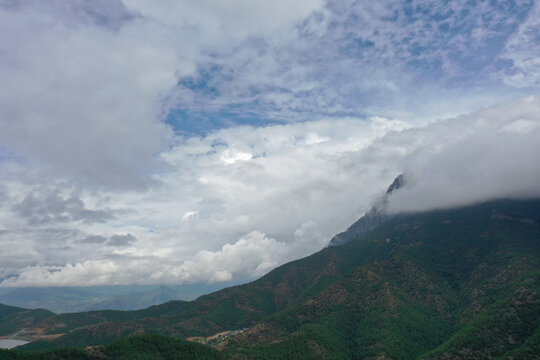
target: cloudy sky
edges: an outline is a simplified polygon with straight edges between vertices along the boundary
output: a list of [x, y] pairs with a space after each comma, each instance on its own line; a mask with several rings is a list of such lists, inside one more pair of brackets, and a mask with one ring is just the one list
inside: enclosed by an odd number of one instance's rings
[[461, 1], [235, 0], [0, 0], [0, 286], [211, 283], [252, 279], [285, 262], [313, 253], [362, 215], [400, 172], [406, 174], [407, 186], [391, 198], [389, 211], [415, 211], [456, 206], [495, 198], [540, 196], [540, 4], [530, 0]]

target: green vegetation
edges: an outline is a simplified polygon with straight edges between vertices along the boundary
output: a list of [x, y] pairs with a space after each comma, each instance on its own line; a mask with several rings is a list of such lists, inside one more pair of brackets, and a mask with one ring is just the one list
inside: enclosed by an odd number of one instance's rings
[[79, 349], [66, 349], [62, 348], [62, 349], [49, 350], [40, 352], [29, 351], [13, 350], [4, 350], [0, 349], [0, 359], [5, 360], [73, 360], [77, 359], [86, 360], [96, 360], [96, 357], [92, 357], [83, 350]]
[[221, 355], [215, 350], [209, 347], [179, 339], [158, 335], [143, 335], [130, 337], [114, 342], [106, 346], [103, 352], [108, 359], [115, 359], [120, 360], [124, 359], [129, 360], [142, 359], [146, 360], [177, 359], [199, 359], [203, 360], [222, 359]]
[[[481, 314], [457, 332], [447, 341], [424, 357], [432, 359], [445, 358], [450, 357], [454, 359], [477, 358], [487, 357], [492, 358], [526, 358], [515, 356], [529, 352], [532, 356], [532, 350], [540, 348], [539, 338], [540, 318], [540, 272], [534, 277], [514, 287], [509, 295], [496, 301]], [[539, 358], [540, 352], [535, 352]]]
[[[341, 246], [327, 248], [311, 256], [281, 266], [260, 279], [251, 283], [222, 290], [190, 302], [173, 302], [133, 312], [105, 311], [58, 315], [47, 319], [39, 325], [50, 334], [65, 334], [52, 341], [38, 341], [25, 345], [23, 349], [43, 349], [69, 346], [106, 345], [101, 356], [121, 356], [113, 352], [114, 344], [132, 349], [127, 358], [135, 358], [148, 349], [154, 354], [157, 348], [173, 346], [176, 340], [158, 335], [138, 340], [131, 338], [114, 343], [115, 339], [134, 334], [153, 333], [177, 337], [207, 336], [227, 330], [250, 328], [218, 345], [222, 352], [211, 355], [232, 359], [477, 359], [539, 359], [540, 336], [540, 200], [530, 201], [499, 201], [458, 209], [396, 216], [365, 236]], [[152, 358], [147, 354], [139, 358]]]
[[134, 336], [129, 337], [113, 342], [107, 346], [88, 348], [86, 350], [65, 348], [41, 351], [15, 350], [0, 350], [0, 359], [11, 360], [74, 360], [78, 359], [89, 360], [129, 360], [179, 360], [183, 359], [204, 360], [219, 360], [223, 358], [216, 350], [199, 344], [189, 342], [185, 340], [153, 334]]
[[[237, 338], [226, 350], [229, 357], [243, 359], [302, 358], [339, 359], [387, 358], [394, 359], [469, 359], [485, 358], [512, 359], [538, 358], [540, 317], [539, 271], [540, 267], [540, 202], [523, 202], [501, 201], [463, 209], [400, 216], [379, 227], [366, 237], [342, 246], [345, 252], [355, 254], [371, 243], [370, 259], [310, 299], [267, 318]], [[313, 329], [325, 335], [317, 338]]]
[[31, 310], [0, 304], [0, 336], [12, 335], [20, 330], [34, 326], [48, 318], [56, 315], [52, 312], [47, 310], [39, 309]]

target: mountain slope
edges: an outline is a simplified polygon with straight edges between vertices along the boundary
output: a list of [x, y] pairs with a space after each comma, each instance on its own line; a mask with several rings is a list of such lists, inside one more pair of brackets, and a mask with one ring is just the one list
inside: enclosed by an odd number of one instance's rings
[[285, 357], [291, 359], [350, 359], [363, 358], [414, 359], [420, 356], [431, 359], [510, 358], [512, 353], [532, 353], [538, 345], [538, 330], [540, 317], [540, 203], [504, 201], [455, 210], [399, 216], [389, 221], [364, 238], [343, 246], [351, 251], [362, 242], [375, 242], [387, 250], [377, 260], [359, 267], [321, 293], [305, 302], [266, 319], [236, 338], [228, 350], [232, 358], [267, 359]]
[[329, 242], [328, 246], [335, 246], [342, 245], [359, 238], [371, 232], [378, 226], [382, 224], [391, 218], [385, 211], [386, 204], [388, 196], [394, 192], [397, 191], [406, 183], [403, 175], [399, 175], [388, 188], [383, 198], [379, 201], [363, 216], [352, 225], [345, 231], [334, 236]]
[[[60, 314], [42, 323], [39, 327], [26, 332], [29, 336], [55, 335], [64, 334], [54, 341], [38, 341], [24, 346], [28, 348], [41, 349], [59, 346], [78, 346], [103, 344], [120, 337], [148, 330], [155, 330], [165, 334], [176, 336], [209, 336], [222, 331], [248, 327], [265, 317], [283, 309], [325, 288], [363, 260], [364, 256], [360, 256], [344, 253], [340, 247], [334, 247], [306, 258], [289, 263], [276, 269], [260, 279], [251, 283], [222, 290], [199, 298], [193, 302], [174, 301], [142, 310], [125, 312], [121, 311], [93, 311], [85, 313]], [[364, 253], [366, 258], [370, 252], [368, 245]]]
[[[483, 354], [482, 344], [493, 344], [492, 358], [533, 352], [538, 341], [538, 272], [540, 268], [540, 200], [528, 201], [497, 201], [459, 209], [395, 216], [368, 234], [341, 246], [329, 247], [311, 256], [281, 266], [260, 279], [251, 283], [222, 290], [190, 302], [173, 302], [134, 312], [100, 311], [78, 314], [62, 314], [44, 321], [39, 328], [50, 334], [65, 334], [54, 341], [26, 344], [25, 348], [44, 348], [65, 345], [81, 346], [103, 344], [129, 334], [153, 331], [184, 337], [200, 335], [207, 336], [221, 331], [250, 327], [248, 331], [229, 341], [225, 354], [233, 358], [341, 358], [374, 358], [411, 359], [423, 356], [430, 358], [452, 358], [462, 353]], [[528, 320], [521, 323], [501, 316], [509, 309]], [[467, 343], [473, 333], [479, 342]], [[512, 333], [511, 341], [505, 334], [506, 329]]]
[[30, 310], [17, 307], [0, 304], [0, 336], [12, 335], [20, 330], [34, 326], [47, 319], [55, 315], [53, 312], [47, 310], [41, 309]]
[[371, 261], [377, 256], [372, 243], [359, 244], [358, 253], [352, 253], [339, 246], [325, 249], [311, 256], [281, 266], [254, 282], [221, 290], [211, 294], [202, 296], [191, 302], [175, 301], [141, 310], [128, 312], [114, 311], [93, 311], [85, 313], [60, 314], [42, 323], [39, 328], [27, 332], [29, 336], [64, 335], [53, 341], [40, 341], [25, 345], [26, 348], [42, 349], [55, 347], [60, 345], [71, 346], [79, 346], [103, 344], [119, 337], [148, 330], [157, 330], [165, 334], [176, 336], [209, 336], [222, 331], [247, 327], [251, 326], [266, 316], [273, 314], [309, 297], [321, 291], [352, 269], [365, 261]]
[[219, 283], [221, 284], [187, 284], [161, 287], [146, 285], [115, 285], [72, 287], [32, 287], [10, 288], [0, 288], [0, 303], [13, 306], [31, 309], [41, 308], [50, 310], [56, 313], [67, 313], [97, 310], [113, 309], [118, 310], [136, 310], [173, 300], [193, 300], [201, 295], [213, 292], [235, 284]]
[[59, 349], [44, 351], [0, 350], [0, 359], [7, 360], [48, 360], [52, 359], [61, 360], [78, 360], [82, 359], [91, 360], [130, 360], [137, 359], [152, 360], [175, 359], [210, 360], [219, 360], [224, 358], [217, 351], [208, 347], [181, 339], [174, 338], [153, 334], [128, 337], [114, 342], [103, 347], [98, 347], [88, 348], [84, 350], [80, 349]]

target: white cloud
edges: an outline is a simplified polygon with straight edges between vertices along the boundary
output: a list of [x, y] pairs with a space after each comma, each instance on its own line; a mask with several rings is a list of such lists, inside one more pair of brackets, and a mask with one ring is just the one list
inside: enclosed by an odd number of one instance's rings
[[210, 251], [204, 250], [200, 251], [194, 256], [180, 265], [169, 270], [166, 277], [169, 281], [192, 282], [220, 282], [231, 281], [235, 279], [250, 278], [262, 276], [274, 268], [284, 263], [318, 250], [326, 244], [327, 239], [323, 238], [314, 222], [303, 223], [301, 227], [294, 232], [294, 241], [288, 242], [281, 242], [267, 236], [259, 231], [254, 231], [247, 234], [233, 244], [227, 243], [218, 251]]
[[223, 1], [201, 0], [196, 2], [167, 0], [158, 2], [145, 0], [123, 0], [124, 5], [130, 10], [152, 20], [176, 27], [192, 27], [197, 29], [205, 35], [218, 36], [235, 40], [244, 38], [261, 36], [293, 26], [315, 10], [320, 8], [323, 4], [323, 0], [303, 0], [275, 1], [271, 3], [263, 2], [236, 0]]
[[245, 152], [238, 151], [232, 150], [226, 150], [221, 153], [221, 155], [220, 159], [226, 164], [233, 164], [238, 161], [247, 161], [253, 158], [252, 154]]
[[389, 207], [392, 212], [429, 210], [436, 208], [445, 208], [476, 203], [492, 199], [540, 197], [540, 162], [538, 157], [540, 147], [540, 97], [527, 97], [506, 104], [484, 109], [462, 117], [433, 124], [423, 128], [403, 132], [399, 137], [408, 138], [422, 138], [422, 143], [407, 156], [404, 169], [407, 180], [404, 188], [390, 197]]
[[[502, 95], [474, 86], [448, 86], [447, 80], [455, 79], [453, 71], [468, 77], [489, 70], [497, 57], [483, 47], [491, 41], [503, 42], [529, 12], [527, 19], [508, 40], [506, 53], [513, 62], [516, 76], [535, 84], [536, 16], [538, 5], [532, 11], [530, 2], [517, 3], [515, 9], [503, 4], [454, 2], [450, 5], [419, 1], [414, 9], [399, 1], [369, 3], [304, 0], [271, 2], [215, 1], [63, 1], [53, 0], [44, 5], [41, 1], [13, 1], [0, 4], [0, 44], [4, 50], [0, 63], [0, 142], [9, 152], [47, 171], [38, 175], [54, 182], [58, 175], [84, 184], [118, 188], [140, 188], [148, 183], [153, 173], [163, 170], [157, 156], [178, 140], [163, 121], [172, 107], [190, 110], [188, 117], [235, 107], [233, 114], [253, 114], [253, 122], [273, 119], [284, 122], [319, 119], [329, 116], [383, 114], [414, 119], [420, 115], [441, 116], [482, 104], [489, 104]], [[190, 88], [181, 82], [188, 77], [200, 82], [199, 87]], [[473, 59], [466, 56], [480, 49], [488, 55]], [[448, 24], [452, 31], [427, 31]]]
[[[369, 120], [353, 119], [331, 119], [314, 122], [271, 126], [263, 128], [241, 127], [226, 129], [201, 138], [193, 137], [162, 155], [170, 170], [158, 174], [160, 185], [143, 192], [116, 191], [79, 192], [81, 200], [97, 211], [107, 209], [116, 216], [103, 222], [82, 223], [71, 217], [60, 223], [62, 229], [77, 232], [61, 239], [48, 240], [45, 230], [50, 223], [31, 224], [32, 233], [22, 232], [29, 224], [7, 205], [1, 221], [36, 254], [26, 256], [26, 265], [33, 264], [23, 272], [32, 272], [34, 278], [48, 270], [52, 259], [55, 266], [63, 269], [65, 263], [76, 264], [106, 259], [121, 267], [139, 267], [137, 271], [119, 276], [111, 274], [110, 282], [125, 281], [129, 283], [207, 281], [248, 278], [261, 274], [286, 261], [307, 255], [321, 248], [333, 234], [345, 228], [368, 208], [372, 196], [383, 190], [399, 170], [380, 162], [378, 155], [362, 154], [376, 139], [389, 132], [407, 128], [407, 123], [375, 117]], [[74, 271], [70, 267], [53, 277], [43, 276], [43, 284], [53, 284]], [[223, 162], [223, 153], [252, 155], [233, 162]], [[13, 263], [9, 273], [18, 275], [24, 262]], [[19, 204], [31, 187], [6, 204]], [[118, 234], [131, 234], [128, 241], [117, 242]], [[3, 285], [18, 283], [15, 276]], [[7, 243], [8, 236], [0, 235], [0, 241]], [[239, 260], [248, 253], [251, 260]], [[205, 271], [196, 270], [197, 266], [204, 266]], [[16, 193], [8, 190], [8, 197]]]
[[[9, 278], [4, 284], [142, 283], [156, 281], [222, 281], [260, 274], [287, 260], [309, 254], [367, 210], [371, 201], [403, 170], [409, 175], [408, 191], [395, 198], [394, 208], [411, 210], [453, 205], [499, 196], [532, 195], [537, 178], [538, 98], [529, 98], [425, 126], [435, 118], [451, 117], [538, 88], [536, 60], [538, 6], [528, 1], [514, 3], [456, 1], [446, 5], [422, 0], [413, 4], [396, 1], [369, 2], [305, 0], [271, 2], [216, 1], [54, 0], [0, 2], [0, 165], [0, 278]], [[186, 111], [187, 123], [207, 120], [202, 136], [178, 135], [164, 121], [171, 107]], [[235, 115], [246, 124], [278, 124], [262, 127], [236, 126]], [[236, 264], [244, 254], [251, 254], [253, 261]], [[222, 121], [228, 129], [213, 128], [213, 120]], [[203, 272], [195, 260], [210, 264]], [[510, 86], [500, 84], [501, 74]]]
[[192, 220], [192, 219], [194, 220], [198, 218], [198, 211], [186, 211], [182, 216], [182, 222], [186, 222]]
[[117, 30], [86, 24], [67, 25], [59, 14], [40, 12], [30, 5], [17, 10], [0, 10], [0, 39], [5, 55], [0, 58], [0, 76], [3, 80], [0, 89], [0, 140], [5, 147], [31, 161], [40, 163], [63, 175], [77, 177], [84, 182], [92, 182], [107, 186], [123, 187], [136, 185], [143, 181], [157, 153], [163, 150], [170, 140], [172, 132], [156, 118], [161, 110], [161, 100], [175, 85], [178, 74], [188, 74], [193, 68], [184, 66], [175, 53], [161, 37], [159, 30], [142, 20], [127, 24]]
[[20, 2], [0, 6], [0, 42], [3, 52], [0, 62], [0, 142], [10, 151], [40, 165], [58, 175], [75, 178], [82, 183], [116, 188], [139, 187], [147, 182], [150, 174], [158, 169], [157, 155], [171, 145], [174, 133], [163, 121], [170, 107], [187, 100], [177, 96], [179, 78], [196, 73], [198, 62], [206, 57], [205, 53], [225, 46], [229, 49], [250, 36], [267, 34], [290, 27], [321, 4], [320, 0], [291, 2], [268, 5], [238, 1], [221, 5], [208, 2], [168, 2], [168, 4], [144, 1], [125, 1], [126, 9], [117, 1], [88, 3], [74, 0], [67, 2], [54, 1], [49, 8], [38, 1]]
[[184, 282], [220, 282], [233, 280], [233, 277], [244, 276], [251, 274], [256, 277], [262, 275], [273, 268], [280, 264], [286, 254], [285, 250], [285, 245], [271, 238], [266, 237], [264, 233], [254, 231], [246, 235], [233, 244], [225, 244], [220, 251], [214, 251], [202, 250], [181, 265], [170, 270], [170, 276]]
[[[208, 93], [208, 88], [188, 88], [193, 100], [180, 104], [181, 108], [190, 110], [196, 117], [198, 112], [217, 112], [224, 108], [242, 117], [247, 112], [256, 116], [282, 121], [303, 120], [323, 115], [341, 115], [389, 114], [412, 112], [410, 119], [421, 116], [442, 118], [474, 110], [467, 104], [473, 102], [475, 107], [493, 104], [503, 91], [506, 97], [522, 94], [517, 90], [501, 85], [499, 76], [494, 76], [501, 67], [499, 54], [504, 44], [528, 14], [534, 19], [531, 2], [484, 2], [454, 1], [450, 4], [425, 0], [412, 3], [389, 0], [374, 2], [342, 1], [328, 1], [325, 8], [314, 12], [286, 36], [274, 35], [244, 43], [239, 47], [218, 51], [200, 64], [204, 74], [194, 79], [204, 81], [213, 90]], [[532, 36], [528, 42], [538, 42]], [[441, 106], [448, 110], [440, 113]]]
[[99, 261], [85, 261], [84, 263], [68, 264], [62, 267], [38, 266], [29, 267], [22, 269], [16, 278], [8, 279], [2, 282], [2, 286], [61, 286], [77, 284], [86, 285], [98, 285], [114, 283], [114, 273], [120, 273], [126, 270], [119, 271], [120, 267], [113, 262], [108, 260], [101, 260]]
[[506, 60], [510, 60], [513, 66], [510, 69], [503, 72], [503, 80], [510, 85], [518, 87], [536, 87], [540, 85], [540, 46], [540, 5], [537, 1], [528, 15], [527, 20], [520, 24], [518, 29], [508, 40], [501, 57]]
[[[2, 285], [38, 283], [47, 284], [77, 284], [85, 280], [85, 269], [105, 261], [104, 273], [91, 283], [212, 282], [242, 279], [258, 276], [284, 262], [307, 255], [321, 248], [336, 233], [343, 230], [357, 219], [384, 190], [397, 174], [405, 171], [407, 186], [390, 198], [391, 211], [413, 211], [462, 205], [494, 198], [538, 196], [540, 119], [540, 97], [528, 97], [454, 118], [415, 127], [403, 122], [381, 118], [359, 119], [332, 119], [260, 128], [236, 127], [217, 131], [205, 137], [192, 137], [161, 155], [169, 170], [156, 175], [161, 185], [142, 192], [118, 191], [78, 192], [82, 203], [96, 211], [106, 209], [116, 215], [105, 222], [82, 222], [72, 217], [51, 223], [43, 222], [32, 224], [18, 214], [16, 207], [33, 189], [5, 181], [5, 200], [0, 208], [0, 241], [7, 250], [0, 254], [2, 276], [11, 278]], [[252, 154], [241, 161], [223, 162], [223, 152]], [[118, 275], [110, 265], [133, 270]], [[117, 246], [107, 241], [124, 234]], [[53, 186], [62, 188], [69, 185], [58, 183]]]

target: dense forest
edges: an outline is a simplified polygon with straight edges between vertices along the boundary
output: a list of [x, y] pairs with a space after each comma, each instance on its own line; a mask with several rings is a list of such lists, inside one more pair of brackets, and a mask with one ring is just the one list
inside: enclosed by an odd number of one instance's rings
[[85, 349], [69, 348], [64, 348], [52, 350], [36, 351], [14, 350], [0, 350], [0, 359], [12, 360], [43, 360], [54, 359], [58, 360], [69, 359], [102, 359], [129, 360], [142, 359], [154, 360], [169, 359], [173, 360], [178, 359], [199, 359], [203, 360], [222, 359], [223, 357], [215, 350], [209, 347], [184, 340], [155, 334], [145, 334], [147, 335], [133, 336], [115, 341], [105, 346], [89, 347]]

